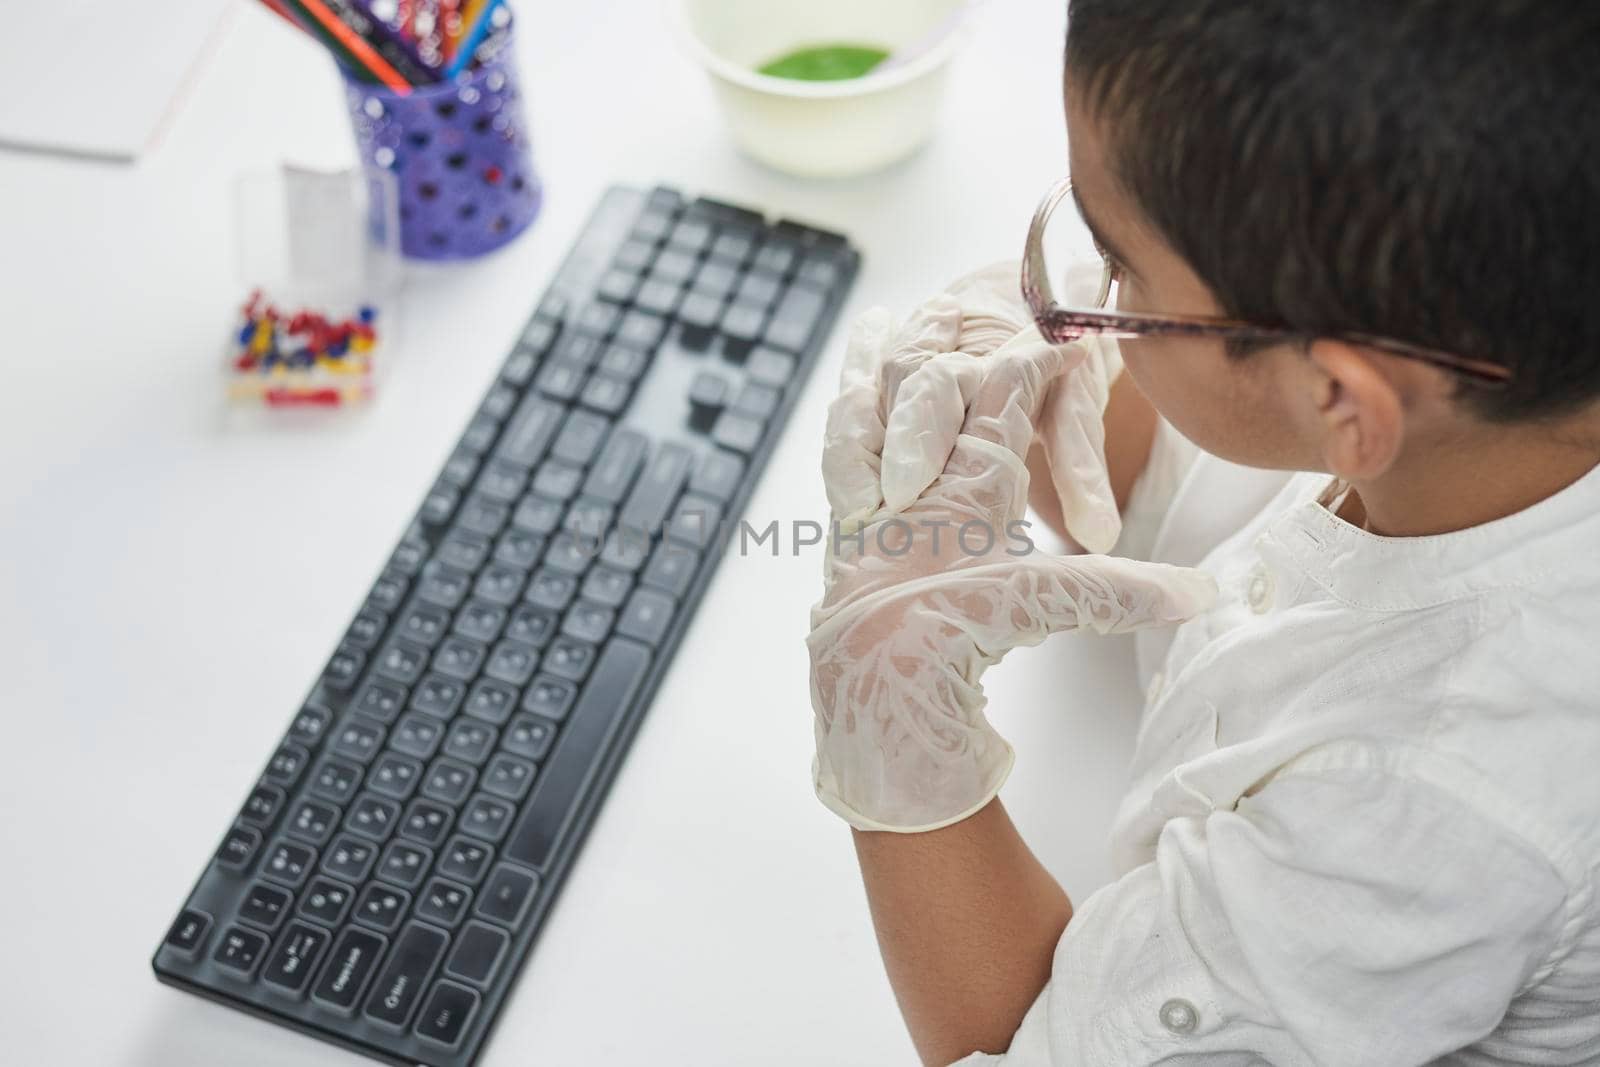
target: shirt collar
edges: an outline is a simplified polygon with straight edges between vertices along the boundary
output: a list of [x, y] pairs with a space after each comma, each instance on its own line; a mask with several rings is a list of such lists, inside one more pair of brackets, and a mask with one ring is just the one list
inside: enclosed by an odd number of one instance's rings
[[1304, 576], [1337, 600], [1370, 611], [1403, 611], [1439, 605], [1495, 589], [1526, 585], [1559, 570], [1570, 570], [1575, 560], [1590, 560], [1600, 544], [1600, 468], [1599, 464], [1566, 488], [1526, 509], [1488, 523], [1439, 535], [1397, 538], [1373, 535], [1337, 517], [1322, 501], [1332, 496], [1332, 487], [1319, 498], [1302, 500], [1271, 521], [1256, 544], [1268, 563]]

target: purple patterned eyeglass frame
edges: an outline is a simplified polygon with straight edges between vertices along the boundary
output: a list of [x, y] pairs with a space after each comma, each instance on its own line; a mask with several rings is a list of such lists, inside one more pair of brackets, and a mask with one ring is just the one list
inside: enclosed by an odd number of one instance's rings
[[[1071, 179], [1062, 179], [1052, 186], [1034, 213], [1022, 261], [1022, 293], [1043, 336], [1053, 343], [1067, 343], [1090, 333], [1119, 339], [1146, 336], [1212, 337], [1259, 342], [1309, 341], [1313, 338], [1298, 331], [1257, 325], [1225, 318], [1125, 312], [1105, 308], [1113, 276], [1110, 261], [1105, 262], [1095, 308], [1068, 308], [1057, 303], [1051, 289], [1044, 260], [1043, 238], [1050, 216], [1071, 192]], [[1337, 339], [1448, 369], [1489, 385], [1503, 386], [1513, 378], [1509, 367], [1386, 338], [1356, 333], [1330, 334]]]

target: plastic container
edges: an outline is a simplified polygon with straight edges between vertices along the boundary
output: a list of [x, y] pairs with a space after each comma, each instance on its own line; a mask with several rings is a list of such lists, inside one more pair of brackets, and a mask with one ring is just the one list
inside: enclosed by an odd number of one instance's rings
[[[791, 174], [813, 177], [843, 177], [877, 170], [910, 154], [927, 140], [934, 126], [949, 62], [964, 38], [958, 16], [969, 0], [722, 0], [669, 0], [668, 12], [687, 50], [706, 68], [737, 143], [755, 159]], [[852, 80], [813, 82], [762, 75], [756, 68], [796, 48], [827, 44], [858, 44], [888, 49], [893, 64], [895, 49], [926, 49], [908, 61]], [[930, 43], [929, 35], [949, 29]]]
[[239, 408], [348, 408], [370, 401], [394, 347], [399, 325], [398, 297], [400, 273], [398, 206], [393, 174], [355, 170], [327, 172], [288, 166], [243, 174], [234, 185], [235, 274], [241, 296], [229, 322], [224, 358], [225, 396]]
[[346, 96], [361, 158], [369, 172], [393, 173], [398, 185], [401, 247], [407, 257], [429, 260], [465, 259], [499, 248], [525, 230], [537, 217], [542, 201], [542, 186], [535, 170], [508, 27], [505, 40], [473, 70], [448, 83], [416, 88], [403, 97], [385, 88], [345, 78]]

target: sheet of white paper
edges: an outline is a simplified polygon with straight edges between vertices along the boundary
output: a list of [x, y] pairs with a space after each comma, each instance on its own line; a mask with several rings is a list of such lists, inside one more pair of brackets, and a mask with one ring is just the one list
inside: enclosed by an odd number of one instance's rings
[[27, 150], [130, 162], [151, 145], [214, 42], [231, 0], [0, 0], [0, 93], [0, 149]]

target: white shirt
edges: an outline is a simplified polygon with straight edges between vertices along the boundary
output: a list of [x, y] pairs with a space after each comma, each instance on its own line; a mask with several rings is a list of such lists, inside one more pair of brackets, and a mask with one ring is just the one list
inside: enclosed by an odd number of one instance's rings
[[[1141, 635], [1141, 662], [1150, 684], [1131, 780], [1111, 838], [1120, 878], [1080, 904], [1057, 948], [1052, 977], [1003, 1056], [972, 1055], [964, 1065], [1102, 1067], [1129, 1064], [1413, 1065], [1417, 1064], [1600, 1064], [1600, 904], [1595, 891], [1600, 852], [1600, 467], [1537, 506], [1493, 523], [1440, 536], [1397, 539], [1372, 536], [1340, 520], [1319, 501], [1329, 476], [1248, 472], [1201, 453], [1185, 474], [1157, 537], [1153, 558], [1203, 565], [1223, 589], [1217, 608], [1165, 635]], [[1207, 553], [1202, 532], [1230, 527], [1234, 531]], [[1228, 506], [1242, 500], [1259, 512], [1240, 525]]]

